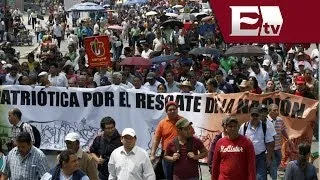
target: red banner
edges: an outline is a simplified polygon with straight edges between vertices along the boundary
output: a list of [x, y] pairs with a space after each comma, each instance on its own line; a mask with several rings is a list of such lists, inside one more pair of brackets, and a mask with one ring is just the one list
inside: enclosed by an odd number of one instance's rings
[[85, 49], [86, 53], [88, 57], [88, 61], [89, 67], [106, 67], [111, 65], [110, 48], [109, 40], [108, 36], [94, 36], [92, 37], [88, 37], [84, 39]]

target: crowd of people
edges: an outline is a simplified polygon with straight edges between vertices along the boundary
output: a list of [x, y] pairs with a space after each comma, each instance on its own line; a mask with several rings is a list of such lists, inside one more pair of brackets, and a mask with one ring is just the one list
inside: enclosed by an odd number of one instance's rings
[[[174, 180], [197, 180], [202, 177], [199, 171], [199, 160], [208, 157], [209, 170], [213, 180], [223, 179], [266, 180], [268, 171], [272, 179], [278, 179], [278, 169], [280, 165], [282, 138], [286, 139], [291, 146], [293, 145], [288, 136], [284, 123], [278, 115], [278, 107], [275, 103], [268, 106], [260, 105], [249, 110], [251, 117], [248, 122], [240, 125], [236, 117], [228, 116], [222, 120], [223, 131], [214, 138], [208, 151], [200, 139], [194, 136], [195, 132], [190, 121], [178, 114], [178, 105], [173, 101], [169, 101], [165, 107], [167, 116], [157, 124], [150, 155], [144, 149], [136, 145], [137, 137], [134, 128], [125, 128], [120, 135], [116, 127], [116, 121], [111, 117], [104, 117], [100, 122], [100, 131], [93, 141], [88, 151], [82, 150], [80, 142], [80, 136], [78, 132], [70, 132], [63, 138], [67, 148], [57, 156], [57, 165], [50, 170], [47, 157], [36, 145], [36, 134], [31, 125], [22, 121], [22, 112], [16, 108], [10, 110], [8, 114], [9, 121], [12, 125], [13, 137], [7, 145], [11, 150], [6, 156], [1, 150], [1, 161], [0, 180], [14, 179], [22, 179], [31, 180], [35, 179], [48, 180], [64, 179], [85, 180], [111, 180], [122, 179], [149, 180], [163, 179]], [[315, 159], [311, 154], [311, 145], [307, 143], [301, 143], [298, 147], [299, 158], [289, 162], [286, 168], [284, 179], [289, 180], [299, 180], [304, 179], [317, 180], [317, 170], [312, 163]], [[162, 150], [159, 158], [156, 153], [159, 147], [160, 141]]]
[[[174, 8], [168, 3], [152, 3], [142, 6], [138, 5], [129, 7], [119, 6], [112, 7], [108, 12], [117, 12], [116, 17], [111, 13], [106, 15], [96, 14], [90, 21], [73, 18], [73, 22], [69, 24], [64, 6], [59, 6], [49, 14], [48, 23], [44, 26], [36, 20], [34, 12], [30, 11], [31, 23], [41, 45], [39, 52], [28, 54], [26, 62], [20, 63], [19, 58], [13, 55], [15, 50], [8, 42], [1, 44], [1, 49], [9, 54], [0, 64], [1, 84], [6, 85], [87, 88], [114, 85], [129, 89], [142, 89], [160, 93], [224, 93], [250, 92], [257, 94], [270, 93], [279, 91], [317, 100], [319, 94], [318, 81], [319, 46], [312, 50], [311, 54], [306, 53], [306, 48], [302, 45], [285, 46], [284, 44], [254, 44], [266, 51], [263, 56], [236, 57], [225, 55], [227, 48], [235, 45], [225, 43], [212, 14], [204, 15], [210, 18], [198, 19], [178, 19], [167, 14], [180, 14], [182, 9], [184, 13], [199, 12], [200, 6], [196, 1], [183, 3], [183, 8]], [[153, 164], [161, 164], [165, 179], [193, 180], [201, 178], [198, 169], [198, 161], [208, 156], [208, 164], [213, 179], [266, 179], [269, 173], [272, 179], [278, 179], [277, 171], [280, 165], [282, 137], [292, 145], [283, 122], [278, 113], [279, 108], [276, 104], [251, 108], [249, 122], [241, 125], [235, 117], [227, 117], [222, 121], [223, 132], [216, 137], [208, 151], [194, 133], [191, 122], [184, 117], [179, 116], [176, 102], [167, 102], [165, 109], [168, 116], [157, 124], [150, 155], [136, 144], [138, 137], [133, 129], [127, 127], [121, 134], [117, 131], [115, 120], [111, 117], [102, 118], [100, 125], [101, 132], [94, 140], [88, 152], [82, 151], [80, 143], [80, 135], [76, 132], [69, 133], [65, 138], [67, 149], [59, 154], [57, 167], [49, 169], [47, 159], [42, 151], [34, 146], [35, 138], [29, 123], [21, 123], [22, 114], [19, 109], [14, 109], [9, 112], [9, 121], [13, 126], [12, 150], [5, 156], [0, 154], [5, 159], [1, 171], [1, 180], [10, 179], [41, 179], [45, 180], [66, 179], [92, 180], [99, 179], [160, 179], [162, 172], [154, 171]], [[108, 67], [93, 68], [89, 67], [83, 39], [94, 35], [108, 35], [111, 43], [112, 66]], [[317, 179], [315, 167], [309, 162], [310, 144], [303, 143], [299, 145], [299, 159], [291, 161], [287, 166], [285, 179]], [[170, 54], [172, 59], [146, 67], [130, 65], [120, 66], [120, 62], [129, 57], [142, 57], [149, 60]], [[199, 47], [217, 49], [220, 54], [189, 54], [191, 50]], [[62, 55], [59, 49], [63, 41], [67, 42], [68, 52]], [[156, 154], [160, 143], [162, 148], [160, 161]], [[120, 25], [120, 29], [109, 29], [109, 25]], [[156, 11], [155, 15], [149, 16], [145, 14], [151, 10]], [[101, 25], [107, 16], [107, 29]], [[168, 24], [166, 20], [182, 22], [175, 24]]]

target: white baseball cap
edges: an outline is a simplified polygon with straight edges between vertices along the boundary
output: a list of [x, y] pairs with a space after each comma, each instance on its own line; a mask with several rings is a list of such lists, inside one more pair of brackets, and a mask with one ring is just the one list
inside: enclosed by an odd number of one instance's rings
[[42, 71], [42, 72], [37, 75], [39, 76], [43, 76], [48, 75], [48, 73], [44, 71]]
[[270, 66], [271, 63], [269, 59], [266, 59], [264, 60], [262, 65], [266, 66]]
[[80, 135], [79, 134], [75, 132], [70, 132], [72, 133], [68, 133], [65, 138], [65, 141], [72, 141], [73, 142], [78, 140], [79, 142], [80, 138]]
[[122, 136], [128, 135], [134, 137], [136, 136], [136, 134], [134, 130], [135, 129], [129, 128], [125, 128], [122, 133]]

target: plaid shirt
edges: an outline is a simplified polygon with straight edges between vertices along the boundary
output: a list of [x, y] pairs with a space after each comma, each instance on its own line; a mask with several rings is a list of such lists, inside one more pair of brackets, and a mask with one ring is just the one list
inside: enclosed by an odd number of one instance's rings
[[[14, 142], [16, 138], [21, 131], [21, 126], [23, 122], [22, 121], [18, 121], [20, 122], [15, 126], [12, 127], [12, 139]], [[32, 143], [34, 144], [35, 142], [34, 134], [33, 133], [32, 128], [28, 123], [24, 123], [22, 128], [23, 130], [23, 132], [28, 132], [30, 134]]]
[[5, 166], [2, 172], [7, 175], [10, 180], [36, 180], [41, 178], [49, 169], [47, 159], [43, 152], [39, 149], [33, 146], [32, 146], [28, 154], [24, 157], [22, 157], [18, 151], [17, 147], [16, 147], [10, 151], [7, 157]]

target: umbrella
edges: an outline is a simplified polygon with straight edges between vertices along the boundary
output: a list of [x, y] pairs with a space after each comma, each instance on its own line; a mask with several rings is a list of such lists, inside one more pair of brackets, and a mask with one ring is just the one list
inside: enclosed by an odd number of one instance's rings
[[176, 18], [183, 20], [187, 20], [191, 21], [196, 20], [196, 18], [193, 14], [187, 13], [183, 13], [181, 14]]
[[201, 21], [209, 21], [215, 18], [212, 16], [207, 16], [203, 18], [202, 17]]
[[124, 3], [122, 4], [125, 5], [132, 5], [139, 4], [143, 4], [147, 3], [147, 0], [128, 0]]
[[152, 63], [156, 64], [157, 63], [166, 62], [172, 60], [177, 59], [177, 57], [173, 55], [164, 55], [162, 56], [158, 56], [151, 59]]
[[72, 7], [68, 9], [68, 12], [73, 11], [85, 11], [83, 12], [88, 11], [101, 11], [106, 10], [103, 7], [95, 3], [89, 2], [84, 2], [86, 3], [81, 3], [73, 5]]
[[184, 7], [181, 5], [176, 5], [171, 8], [176, 8], [179, 9]]
[[237, 45], [239, 46], [234, 46], [229, 48], [225, 53], [225, 55], [232, 56], [261, 56], [265, 55], [265, 53], [260, 47], [251, 45]]
[[194, 13], [194, 15], [198, 20], [202, 20], [203, 18], [208, 16], [208, 14], [206, 13], [200, 12], [202, 13]]
[[189, 54], [196, 55], [209, 54], [214, 56], [215, 57], [219, 57], [220, 55], [220, 51], [218, 49], [206, 47], [199, 47], [201, 48], [196, 48], [191, 50], [190, 52], [189, 50]]
[[123, 30], [124, 28], [122, 26], [116, 25], [111, 25], [107, 26], [108, 29], [119, 30]]
[[178, 17], [178, 14], [172, 13], [167, 13], [164, 15], [171, 17], [176, 17], [174, 18]]
[[177, 27], [182, 28], [183, 27], [183, 23], [180, 21], [171, 19], [169, 20], [168, 20], [162, 23], [162, 25], [163, 27], [170, 26], [174, 28], [175, 26], [179, 26]]
[[120, 63], [121, 66], [128, 65], [144, 66], [148, 66], [152, 65], [151, 61], [142, 57], [128, 57], [126, 58], [122, 61]]
[[150, 16], [157, 15], [157, 12], [153, 11], [150, 11], [145, 14], [146, 16]]
[[109, 4], [105, 4], [104, 6], [103, 4], [103, 8], [109, 8], [111, 6]]

